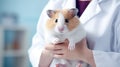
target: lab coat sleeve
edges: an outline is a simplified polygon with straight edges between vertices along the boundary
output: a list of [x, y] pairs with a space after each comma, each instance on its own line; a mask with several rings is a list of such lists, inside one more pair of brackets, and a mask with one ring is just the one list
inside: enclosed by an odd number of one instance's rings
[[42, 51], [44, 48], [43, 49], [44, 45], [44, 41], [42, 37], [41, 36], [41, 35], [37, 34], [39, 33], [36, 33], [33, 38], [32, 42], [32, 46], [30, 48], [28, 52], [29, 54], [30, 61], [32, 65], [32, 67], [38, 67], [39, 62]]
[[114, 39], [114, 43], [111, 45], [113, 45], [112, 49], [113, 47], [113, 52], [107, 52], [101, 51], [93, 50], [94, 59], [96, 64], [96, 67], [120, 67], [120, 18], [119, 20], [120, 14], [120, 10], [118, 10], [117, 16], [114, 18], [116, 18], [114, 22], [114, 36], [113, 41]]
[[46, 10], [50, 9], [54, 9], [58, 8], [58, 10], [61, 6], [57, 4], [61, 4], [62, 2], [62, 0], [49, 0], [49, 1], [46, 5], [41, 14], [37, 25], [37, 31], [33, 38], [32, 42], [32, 46], [29, 48], [28, 52], [30, 61], [32, 65], [32, 67], [38, 67], [39, 62], [42, 51], [43, 50], [45, 45], [44, 36], [44, 30], [43, 30], [45, 22], [47, 21], [45, 20], [49, 18], [48, 17], [46, 11]]

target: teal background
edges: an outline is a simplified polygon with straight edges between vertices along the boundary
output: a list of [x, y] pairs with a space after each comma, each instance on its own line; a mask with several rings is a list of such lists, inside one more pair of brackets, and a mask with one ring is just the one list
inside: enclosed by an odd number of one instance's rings
[[27, 34], [28, 38], [27, 37], [28, 40], [28, 46], [29, 44], [28, 49], [30, 47], [32, 42], [32, 38], [34, 35], [36, 31], [36, 26], [40, 15], [42, 10], [45, 6], [48, 1], [49, 0], [0, 0], [0, 13], [6, 12], [9, 13], [16, 13], [17, 14], [19, 18], [18, 19], [18, 25], [23, 26], [25, 26], [27, 29], [28, 36]]

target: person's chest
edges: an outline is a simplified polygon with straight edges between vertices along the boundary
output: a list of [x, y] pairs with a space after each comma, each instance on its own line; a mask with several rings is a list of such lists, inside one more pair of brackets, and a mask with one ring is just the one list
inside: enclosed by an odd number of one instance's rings
[[[96, 5], [94, 5], [95, 6], [96, 6], [98, 7], [93, 7], [93, 6], [94, 3], [95, 3], [97, 2], [92, 2], [83, 13], [83, 14], [80, 19], [81, 23], [83, 24], [85, 29], [87, 33], [88, 46], [92, 49], [96, 50], [111, 51], [113, 39], [113, 35], [115, 35], [113, 30], [114, 30], [115, 19], [117, 15], [117, 12], [116, 7], [114, 3], [111, 2], [113, 1], [105, 1], [107, 2], [100, 3]], [[93, 9], [95, 10], [92, 10]]]
[[111, 51], [111, 45], [113, 41], [112, 37], [114, 32], [113, 33], [113, 29], [114, 25], [113, 27], [114, 23], [114, 12], [112, 13], [106, 13], [102, 12], [92, 18], [87, 22], [83, 24], [85, 29], [87, 33], [87, 37], [89, 48], [96, 50]]

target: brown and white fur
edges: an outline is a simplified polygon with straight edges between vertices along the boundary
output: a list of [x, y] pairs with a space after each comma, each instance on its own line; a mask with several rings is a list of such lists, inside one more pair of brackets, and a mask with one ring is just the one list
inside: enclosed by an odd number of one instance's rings
[[[77, 16], [77, 14], [78, 10], [75, 8], [71, 9], [67, 9], [55, 10], [48, 10], [47, 12], [47, 16], [48, 14], [49, 18], [46, 23], [45, 26], [45, 39], [46, 43], [51, 43], [55, 44], [60, 42], [64, 42], [66, 38], [67, 40], [68, 38], [69, 44], [68, 49], [73, 50], [75, 48], [75, 44], [79, 42], [81, 40], [86, 36], [86, 34], [81, 23], [80, 22]], [[73, 63], [68, 63], [68, 61], [66, 60], [62, 61], [58, 61], [58, 60], [57, 58], [56, 62], [60, 63], [64, 63], [62, 64], [66, 63], [67, 65], [67, 67], [76, 67], [75, 65], [77, 64]]]

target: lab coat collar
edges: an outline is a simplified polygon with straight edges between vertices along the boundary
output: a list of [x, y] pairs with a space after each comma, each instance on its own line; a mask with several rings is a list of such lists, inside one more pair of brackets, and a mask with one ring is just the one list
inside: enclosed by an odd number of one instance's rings
[[98, 0], [98, 3], [102, 2], [104, 0]]
[[[102, 0], [92, 0], [86, 9], [83, 13], [80, 18], [81, 23], [84, 24], [85, 23], [95, 16], [102, 11], [101, 10], [99, 3], [100, 5], [100, 2], [104, 1]], [[64, 9], [68, 8], [66, 9], [75, 8], [76, 8], [76, 0], [64, 0], [63, 5], [62, 3], [62, 8]]]
[[81, 23], [84, 24], [91, 19], [101, 12], [101, 8], [99, 4], [101, 1], [104, 1], [102, 0], [92, 0], [86, 9], [83, 13], [80, 18]]
[[[76, 8], [76, 0], [64, 0], [62, 6], [63, 9], [68, 8]], [[102, 2], [104, 0], [96, 0], [98, 3]], [[93, 1], [95, 0], [93, 0], [91, 0]]]
[[62, 8], [65, 9], [76, 8], [76, 0], [64, 0], [63, 5], [62, 3]]

